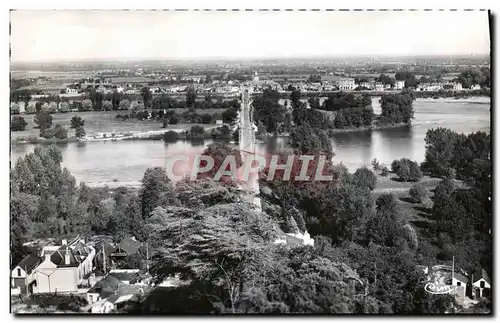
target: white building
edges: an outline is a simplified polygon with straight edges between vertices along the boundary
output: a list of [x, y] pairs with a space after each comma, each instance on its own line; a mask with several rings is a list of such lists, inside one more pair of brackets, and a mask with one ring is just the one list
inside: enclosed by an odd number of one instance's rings
[[66, 94], [71, 94], [73, 95], [78, 94], [78, 89], [71, 88], [67, 87], [69, 88], [66, 88]]
[[475, 84], [473, 85], [472, 85], [470, 89], [473, 90], [480, 90], [480, 85], [476, 84]]
[[33, 271], [40, 263], [42, 259], [36, 255], [29, 255], [24, 258], [21, 261], [17, 266], [12, 269], [11, 274], [11, 288], [19, 289], [20, 293], [27, 294], [27, 278], [31, 275]]
[[257, 72], [255, 72], [253, 77], [253, 81], [258, 82], [259, 81], [259, 77]]
[[465, 297], [466, 293], [466, 287], [469, 280], [467, 277], [459, 273], [454, 273], [453, 276], [452, 281], [452, 285], [457, 287], [455, 290], [457, 295], [458, 293], [461, 297]]
[[405, 81], [403, 80], [396, 80], [395, 85], [394, 83], [394, 87], [396, 90], [400, 90], [404, 88], [405, 86]]
[[376, 83], [375, 86], [374, 90], [377, 92], [383, 92], [385, 88], [383, 84], [381, 83]]
[[454, 83], [453, 86], [453, 90], [458, 91], [463, 90], [462, 85], [463, 84], [456, 82], [458, 83]]
[[338, 86], [340, 90], [354, 90], [356, 86], [353, 78], [343, 78], [338, 81]]
[[484, 269], [481, 269], [473, 273], [472, 278], [474, 294], [475, 297], [483, 297], [488, 295], [491, 288], [491, 282], [489, 277], [487, 273]]

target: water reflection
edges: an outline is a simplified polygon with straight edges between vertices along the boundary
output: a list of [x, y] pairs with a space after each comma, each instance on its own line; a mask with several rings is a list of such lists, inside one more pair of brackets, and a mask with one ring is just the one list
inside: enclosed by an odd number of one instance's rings
[[[395, 159], [406, 157], [419, 162], [423, 161], [425, 154], [425, 135], [428, 129], [439, 127], [446, 127], [458, 132], [466, 133], [481, 130], [490, 130], [490, 106], [483, 104], [446, 103], [440, 102], [415, 102], [415, 119], [411, 127], [407, 127], [375, 131], [344, 133], [337, 134], [331, 139], [335, 155], [333, 159], [334, 163], [344, 163], [351, 172], [363, 165], [371, 167], [371, 159], [376, 158], [387, 166]], [[68, 167], [77, 180], [96, 185], [107, 183], [111, 185], [123, 185], [139, 183], [146, 169], [157, 166], [164, 167], [168, 157], [177, 154], [199, 154], [214, 140], [206, 139], [202, 141], [180, 141], [166, 144], [161, 141], [144, 140], [73, 143], [58, 145], [62, 152], [64, 166]], [[256, 145], [256, 150], [263, 154], [271, 154], [283, 148], [290, 139], [278, 137]], [[11, 150], [12, 167], [17, 159], [34, 150], [35, 145], [12, 145]], [[119, 183], [112, 183], [115, 178]]]

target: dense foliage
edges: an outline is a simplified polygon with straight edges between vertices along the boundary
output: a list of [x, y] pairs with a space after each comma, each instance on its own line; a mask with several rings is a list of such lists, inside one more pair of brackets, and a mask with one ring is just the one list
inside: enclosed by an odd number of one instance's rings
[[394, 94], [382, 95], [381, 100], [381, 111], [380, 122], [383, 124], [392, 124], [405, 123], [410, 124], [414, 114], [412, 105], [414, 100], [414, 97], [412, 92], [403, 91], [402, 93]]

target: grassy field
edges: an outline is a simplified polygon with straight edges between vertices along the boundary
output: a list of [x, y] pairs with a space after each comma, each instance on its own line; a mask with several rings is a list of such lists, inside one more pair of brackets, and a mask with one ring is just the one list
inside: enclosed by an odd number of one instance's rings
[[[413, 182], [401, 182], [397, 180], [398, 176], [391, 172], [388, 177], [384, 177], [377, 173], [377, 184], [375, 188], [372, 192], [372, 196], [376, 199], [383, 194], [388, 194], [392, 193], [398, 201], [398, 207], [402, 216], [401, 221], [406, 221], [410, 222], [415, 226], [422, 229], [426, 227], [425, 222], [430, 222], [431, 211], [433, 204], [432, 198], [434, 197], [433, 191], [441, 179], [427, 176], [424, 176], [418, 183], [427, 189], [430, 198], [426, 204], [412, 202], [409, 195], [409, 190], [417, 183]], [[460, 181], [454, 180], [457, 188], [463, 187], [465, 185]]]
[[[116, 115], [121, 114], [127, 114], [127, 111], [105, 111], [101, 112], [91, 112], [57, 113], [52, 115], [53, 119], [52, 125], [60, 124], [68, 129], [68, 136], [74, 136], [74, 131], [70, 127], [70, 121], [73, 116], [81, 116], [85, 121], [85, 130], [88, 135], [93, 135], [104, 132], [144, 132], [158, 130], [162, 130], [162, 122], [154, 120], [146, 120], [142, 121], [130, 119], [125, 121], [116, 119]], [[36, 124], [34, 122], [35, 115], [23, 115], [28, 125], [24, 131], [11, 132], [11, 140], [14, 141], [19, 137], [39, 137], [39, 130], [35, 128]], [[196, 124], [178, 124], [176, 125], [169, 125], [167, 129], [188, 129]], [[213, 114], [223, 112], [225, 109], [207, 109], [195, 111], [200, 114], [205, 113]], [[186, 109], [176, 109], [175, 111], [180, 114], [188, 110]], [[199, 124], [205, 127], [215, 126], [211, 124], [205, 125]]]

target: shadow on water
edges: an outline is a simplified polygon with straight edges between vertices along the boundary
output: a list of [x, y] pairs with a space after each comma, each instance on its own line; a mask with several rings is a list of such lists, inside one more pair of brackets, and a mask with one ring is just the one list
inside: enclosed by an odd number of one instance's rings
[[374, 141], [377, 141], [376, 150], [372, 154], [379, 156], [378, 159], [382, 160], [391, 161], [395, 159], [399, 159], [404, 157], [412, 159], [414, 155], [413, 138], [413, 130], [411, 126], [405, 126], [396, 128], [386, 129], [373, 131]]
[[203, 138], [199, 139], [192, 139], [191, 141], [191, 145], [194, 147], [204, 146], [205, 142]]
[[372, 159], [372, 132], [370, 131], [361, 131], [359, 132], [341, 133], [335, 134], [331, 137], [333, 152], [335, 153], [334, 160], [336, 164], [341, 162], [351, 169], [355, 169], [364, 165], [369, 165]]

